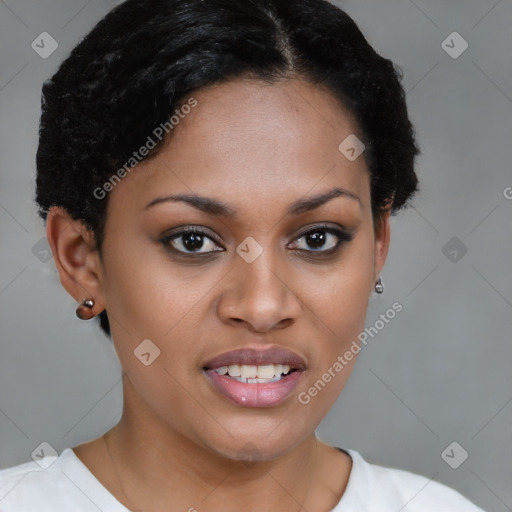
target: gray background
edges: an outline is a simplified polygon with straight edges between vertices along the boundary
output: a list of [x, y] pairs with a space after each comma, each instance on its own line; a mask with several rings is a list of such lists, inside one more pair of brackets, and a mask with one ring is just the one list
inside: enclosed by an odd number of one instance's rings
[[[410, 112], [423, 154], [417, 165], [422, 190], [411, 208], [392, 220], [392, 245], [383, 275], [385, 294], [372, 297], [367, 323], [369, 327], [396, 301], [403, 303], [404, 309], [363, 349], [352, 378], [317, 433], [332, 444], [358, 450], [371, 462], [407, 469], [452, 486], [488, 511], [512, 510], [512, 347], [511, 339], [512, 277], [512, 199], [512, 169], [512, 31], [512, 4], [510, 0], [351, 0], [337, 3], [346, 9], [378, 51], [402, 67]], [[118, 1], [72, 0], [0, 0], [0, 163], [1, 167], [0, 216], [2, 239], [0, 287], [0, 468], [30, 460], [31, 452], [44, 440], [59, 451], [102, 434], [120, 419], [122, 399], [121, 370], [111, 344], [104, 338], [96, 324], [75, 319], [75, 303], [60, 284], [53, 260], [45, 252], [44, 227], [34, 211], [33, 194], [41, 86], [75, 45]], [[58, 49], [44, 60], [31, 48], [31, 42], [46, 30], [58, 43]], [[470, 44], [458, 58], [451, 57], [441, 44], [455, 30]], [[440, 454], [452, 442], [460, 443], [450, 455], [456, 462], [466, 449], [469, 458], [457, 469], [451, 469]], [[459, 51], [459, 41], [448, 39], [447, 44]]]

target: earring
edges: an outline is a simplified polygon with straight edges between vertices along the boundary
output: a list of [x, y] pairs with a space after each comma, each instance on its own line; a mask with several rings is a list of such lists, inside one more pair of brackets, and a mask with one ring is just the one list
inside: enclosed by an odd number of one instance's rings
[[96, 316], [92, 314], [92, 308], [94, 307], [95, 301], [92, 299], [87, 299], [83, 298], [76, 310], [76, 315], [79, 319], [84, 320], [88, 320]]
[[380, 276], [375, 284], [375, 292], [379, 294], [382, 294], [384, 290], [384, 287], [381, 279]]

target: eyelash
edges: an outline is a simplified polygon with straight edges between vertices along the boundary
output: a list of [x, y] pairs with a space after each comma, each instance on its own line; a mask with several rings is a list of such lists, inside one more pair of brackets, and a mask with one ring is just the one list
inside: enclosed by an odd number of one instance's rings
[[[335, 246], [325, 250], [317, 250], [297, 249], [299, 252], [308, 253], [308, 256], [327, 256], [337, 252], [345, 244], [353, 240], [353, 234], [343, 230], [320, 224], [299, 233], [295, 239], [295, 241], [299, 240], [309, 234], [313, 234], [319, 232], [328, 233], [336, 236], [339, 239]], [[172, 247], [171, 242], [176, 239], [188, 234], [195, 234], [204, 236], [217, 244], [220, 244], [211, 233], [198, 226], [188, 226], [163, 237], [160, 241], [166, 249], [178, 255], [193, 258], [209, 256], [217, 252], [224, 252], [224, 250], [219, 250], [209, 251], [201, 253], [197, 252], [185, 252]]]

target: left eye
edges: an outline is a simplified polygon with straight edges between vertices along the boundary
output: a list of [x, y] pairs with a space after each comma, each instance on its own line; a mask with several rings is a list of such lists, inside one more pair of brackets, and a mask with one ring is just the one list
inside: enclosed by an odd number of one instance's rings
[[[336, 229], [323, 227], [310, 230], [297, 238], [297, 249], [309, 252], [331, 252], [340, 246], [343, 242], [350, 241], [352, 237], [347, 233]], [[299, 243], [303, 241], [302, 245]]]

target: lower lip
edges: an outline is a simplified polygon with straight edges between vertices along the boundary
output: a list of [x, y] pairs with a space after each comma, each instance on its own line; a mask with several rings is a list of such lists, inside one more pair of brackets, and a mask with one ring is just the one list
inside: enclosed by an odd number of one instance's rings
[[240, 382], [225, 375], [220, 375], [214, 370], [209, 369], [204, 372], [213, 385], [221, 394], [229, 399], [236, 404], [245, 407], [257, 408], [270, 407], [277, 405], [286, 399], [296, 387], [300, 378], [302, 371], [297, 370], [284, 377], [280, 381], [269, 383], [256, 383], [252, 384]]

